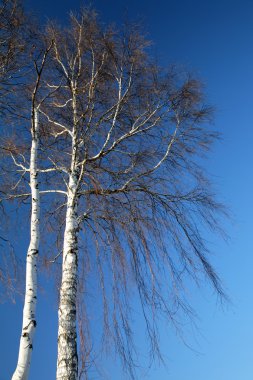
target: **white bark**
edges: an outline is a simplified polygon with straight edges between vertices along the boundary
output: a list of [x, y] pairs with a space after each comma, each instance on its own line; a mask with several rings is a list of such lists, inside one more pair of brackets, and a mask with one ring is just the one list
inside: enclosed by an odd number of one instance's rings
[[76, 306], [78, 259], [78, 235], [77, 210], [78, 202], [77, 191], [80, 179], [78, 174], [77, 166], [77, 112], [75, 90], [76, 86], [72, 81], [72, 89], [73, 93], [72, 104], [73, 114], [72, 145], [71, 169], [69, 177], [67, 200], [66, 223], [64, 236], [63, 249], [62, 276], [60, 294], [60, 299], [58, 313], [58, 346], [57, 369], [56, 380], [77, 380], [78, 374], [77, 338], [76, 323]]
[[64, 236], [62, 274], [62, 278], [60, 294], [60, 299], [58, 315], [59, 320], [58, 337], [58, 348], [57, 371], [56, 380], [76, 380], [78, 373], [78, 363], [76, 337], [77, 337], [76, 328], [76, 304], [77, 282], [77, 255], [78, 251], [77, 238], [78, 228], [77, 224], [76, 203], [76, 197], [77, 179], [75, 175], [71, 174], [69, 181], [68, 199], [66, 217], [66, 224]]
[[40, 233], [39, 229], [40, 219], [40, 202], [38, 178], [38, 161], [39, 133], [39, 127], [38, 112], [35, 108], [33, 117], [32, 134], [32, 140], [30, 160], [30, 176], [31, 198], [31, 231], [30, 242], [27, 254], [26, 263], [26, 288], [23, 312], [23, 318], [22, 331], [20, 341], [18, 360], [17, 366], [12, 378], [12, 380], [28, 380], [33, 345], [33, 341], [36, 325], [37, 282], [37, 258], [38, 254]]

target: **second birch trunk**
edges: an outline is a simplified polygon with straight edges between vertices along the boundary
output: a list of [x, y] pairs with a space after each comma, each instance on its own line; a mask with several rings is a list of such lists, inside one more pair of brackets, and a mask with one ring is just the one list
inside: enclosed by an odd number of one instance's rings
[[16, 369], [12, 377], [12, 380], [27, 380], [29, 375], [31, 357], [33, 346], [33, 339], [37, 323], [36, 318], [37, 288], [37, 258], [39, 250], [39, 245], [40, 233], [39, 229], [40, 221], [40, 199], [38, 177], [38, 162], [39, 134], [39, 127], [38, 112], [35, 108], [32, 115], [32, 140], [30, 160], [30, 177], [31, 199], [31, 231], [30, 242], [27, 254], [26, 263], [26, 283], [25, 298], [23, 312], [23, 319], [19, 350], [18, 361]]

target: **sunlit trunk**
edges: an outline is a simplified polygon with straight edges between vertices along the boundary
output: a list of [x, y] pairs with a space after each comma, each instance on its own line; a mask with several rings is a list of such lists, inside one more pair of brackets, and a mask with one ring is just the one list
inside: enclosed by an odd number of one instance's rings
[[31, 231], [30, 242], [27, 254], [26, 263], [26, 285], [25, 298], [23, 312], [23, 316], [22, 331], [20, 341], [18, 360], [17, 366], [12, 378], [12, 380], [24, 380], [28, 379], [29, 372], [33, 347], [33, 341], [36, 325], [37, 282], [37, 258], [38, 254], [40, 233], [39, 229], [40, 219], [40, 202], [37, 164], [38, 158], [39, 136], [39, 128], [38, 111], [34, 109], [32, 131], [32, 141], [30, 161], [30, 177], [31, 199]]
[[78, 368], [77, 345], [76, 340], [77, 335], [76, 330], [76, 304], [77, 282], [77, 255], [78, 251], [77, 238], [78, 228], [77, 224], [76, 203], [76, 190], [77, 180], [75, 176], [71, 174], [69, 182], [68, 201], [67, 205], [66, 222], [64, 237], [62, 273], [62, 280], [60, 294], [60, 300], [58, 314], [58, 320], [59, 324], [58, 331], [58, 347], [57, 370], [56, 380], [77, 380]]

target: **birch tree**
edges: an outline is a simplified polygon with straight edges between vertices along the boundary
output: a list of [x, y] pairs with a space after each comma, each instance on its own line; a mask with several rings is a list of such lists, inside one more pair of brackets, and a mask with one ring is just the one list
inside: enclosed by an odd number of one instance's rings
[[[42, 48], [35, 50], [33, 49], [27, 52], [26, 59], [30, 54], [34, 68], [34, 74], [27, 58], [26, 63], [26, 73], [28, 73], [23, 79], [17, 95], [11, 85], [17, 85], [10, 82], [10, 93], [11, 105], [10, 116], [4, 122], [9, 124], [1, 132], [0, 138], [1, 142], [0, 146], [3, 159], [1, 163], [1, 186], [0, 190], [1, 194], [1, 205], [7, 202], [20, 200], [29, 198], [31, 202], [30, 235], [30, 242], [26, 256], [25, 287], [25, 295], [23, 313], [22, 328], [17, 366], [12, 378], [16, 380], [20, 379], [24, 380], [28, 379], [33, 345], [33, 339], [37, 323], [36, 318], [37, 288], [37, 259], [39, 251], [40, 229], [40, 189], [38, 177], [40, 170], [38, 166], [38, 156], [40, 141], [39, 114], [39, 109], [44, 100], [47, 95], [43, 90], [41, 84], [42, 73], [51, 47], [44, 49], [44, 54]], [[26, 133], [26, 127], [19, 122], [18, 117], [24, 125], [30, 118], [30, 140], [25, 137]], [[27, 115], [27, 108], [30, 104], [31, 114]], [[27, 43], [27, 49], [31, 46]], [[27, 183], [29, 183], [29, 187], [27, 190]], [[27, 157], [30, 151], [30, 158]]]
[[[216, 201], [202, 170], [198, 163], [198, 157], [206, 151], [217, 136], [208, 126], [211, 109], [204, 104], [201, 84], [190, 76], [171, 69], [167, 71], [157, 65], [150, 59], [147, 41], [142, 37], [137, 28], [120, 31], [102, 28], [93, 12], [85, 11], [79, 16], [71, 16], [71, 26], [63, 28], [50, 25], [48, 32], [53, 42], [53, 56], [50, 76], [47, 81], [48, 88], [54, 90], [53, 95], [44, 102], [39, 111], [44, 124], [47, 143], [48, 166], [45, 170], [49, 176], [47, 182], [53, 185], [47, 192], [64, 198], [50, 214], [53, 221], [65, 220], [64, 226], [62, 256], [62, 274], [58, 315], [59, 319], [58, 340], [57, 380], [73, 380], [87, 373], [84, 362], [78, 365], [77, 334], [77, 319], [78, 289], [82, 286], [90, 291], [89, 284], [91, 274], [95, 276], [100, 287], [104, 320], [103, 325], [104, 337], [111, 338], [127, 372], [134, 378], [135, 357], [130, 320], [130, 288], [134, 287], [139, 298], [145, 321], [151, 356], [160, 356], [157, 322], [157, 318], [161, 313], [175, 325], [178, 310], [189, 313], [190, 309], [183, 292], [183, 280], [187, 275], [197, 281], [201, 273], [207, 277], [219, 295], [223, 295], [219, 279], [208, 259], [208, 252], [200, 225], [218, 232], [217, 213], [223, 208]], [[89, 317], [84, 300], [83, 317], [88, 324]], [[82, 274], [80, 263], [90, 270]], [[85, 339], [82, 346], [88, 351]]]
[[45, 98], [38, 99], [38, 96], [42, 74], [48, 54], [52, 46], [46, 49], [38, 67], [38, 61], [34, 61], [37, 76], [34, 88], [32, 92], [31, 101], [31, 143], [30, 164], [28, 169], [21, 163], [17, 162], [12, 154], [15, 165], [21, 168], [22, 173], [29, 172], [30, 177], [31, 201], [31, 221], [30, 242], [27, 253], [26, 262], [26, 285], [23, 315], [23, 319], [17, 367], [13, 375], [12, 380], [26, 380], [28, 379], [31, 360], [31, 356], [33, 347], [33, 339], [35, 331], [37, 325], [36, 316], [37, 290], [37, 259], [39, 252], [40, 228], [40, 190], [38, 177], [40, 171], [38, 161], [38, 156], [40, 140], [39, 119], [39, 109]]
[[[46, 43], [39, 34], [39, 28], [33, 28], [33, 20], [27, 18], [23, 10], [22, 3], [17, 0], [2, 0], [0, 6], [0, 111], [1, 121], [0, 144], [1, 162], [0, 185], [0, 204], [2, 208], [5, 203], [17, 201], [31, 200], [30, 237], [30, 242], [26, 256], [25, 283], [25, 293], [22, 326], [17, 367], [11, 379], [15, 380], [20, 379], [24, 380], [28, 379], [33, 345], [33, 340], [37, 322], [36, 312], [37, 294], [37, 259], [39, 251], [40, 229], [40, 192], [38, 176], [41, 169], [38, 168], [38, 158], [40, 142], [39, 109], [48, 93], [44, 92], [41, 83], [41, 78], [50, 48], [45, 47]], [[9, 273], [0, 272], [0, 278], [7, 288], [11, 286]], [[30, 123], [30, 140], [26, 134], [27, 122]], [[7, 253], [3, 252], [2, 256], [4, 261], [8, 262]], [[7, 242], [12, 247], [9, 241], [1, 237], [3, 241]], [[32, 110], [30, 116], [26, 109]]]

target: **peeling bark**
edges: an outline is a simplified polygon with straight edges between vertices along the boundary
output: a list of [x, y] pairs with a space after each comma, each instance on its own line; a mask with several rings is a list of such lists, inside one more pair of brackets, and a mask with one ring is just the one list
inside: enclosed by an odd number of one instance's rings
[[31, 232], [29, 248], [28, 247], [26, 262], [26, 285], [25, 298], [23, 312], [23, 318], [22, 331], [20, 341], [18, 360], [17, 366], [11, 380], [26, 380], [28, 379], [31, 360], [31, 356], [33, 347], [33, 339], [37, 323], [36, 318], [37, 288], [37, 258], [39, 250], [39, 245], [40, 233], [39, 229], [40, 221], [40, 199], [38, 177], [38, 158], [39, 136], [39, 128], [38, 111], [34, 108], [32, 118], [33, 122], [31, 134], [32, 134], [32, 140], [30, 160], [30, 177], [31, 199]]

